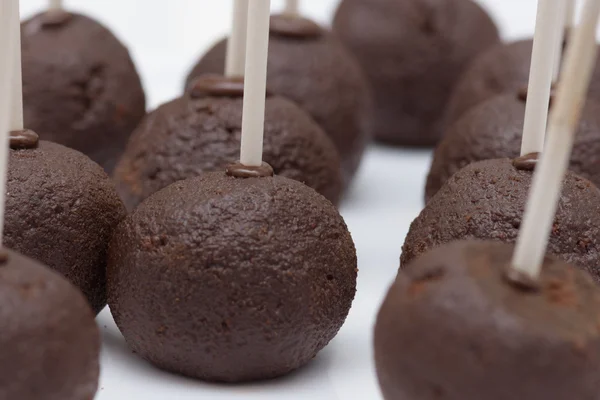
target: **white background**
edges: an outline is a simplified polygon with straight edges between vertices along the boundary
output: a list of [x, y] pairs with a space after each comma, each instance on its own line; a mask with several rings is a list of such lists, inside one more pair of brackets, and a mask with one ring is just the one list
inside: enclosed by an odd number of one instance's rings
[[[283, 379], [248, 385], [229, 386], [208, 384], [179, 377], [155, 369], [130, 352], [106, 309], [98, 318], [103, 336], [102, 372], [98, 400], [200, 400], [245, 399], [376, 400], [380, 398], [372, 362], [371, 337], [372, 325], [379, 305], [398, 268], [401, 246], [410, 223], [422, 208], [422, 190], [429, 163], [430, 152], [373, 147], [369, 151], [358, 178], [342, 209], [357, 246], [360, 270], [357, 296], [347, 322], [336, 339], [308, 366]], [[185, 76], [191, 66], [209, 45], [228, 31], [231, 7], [229, 0], [65, 0], [68, 8], [93, 16], [109, 26], [129, 47], [143, 78], [151, 108], [180, 94]], [[532, 0], [481, 0], [482, 4], [492, 13], [507, 40], [529, 35], [533, 32], [536, 2]], [[327, 25], [337, 4], [337, 0], [303, 0], [303, 12]], [[43, 0], [21, 0], [22, 15], [26, 17], [39, 10], [47, 3]], [[281, 8], [283, 1], [273, 0], [273, 10]]]

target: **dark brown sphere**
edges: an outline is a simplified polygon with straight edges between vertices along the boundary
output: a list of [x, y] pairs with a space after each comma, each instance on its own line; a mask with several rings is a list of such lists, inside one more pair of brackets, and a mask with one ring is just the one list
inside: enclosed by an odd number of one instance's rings
[[483, 9], [471, 0], [446, 0], [442, 1], [408, 0], [343, 0], [334, 19], [334, 30], [359, 59], [372, 85], [375, 99], [374, 134], [378, 140], [396, 145], [431, 146], [436, 144], [442, 133], [440, 123], [452, 89], [468, 65], [479, 53], [498, 42], [498, 31], [493, 21]]
[[236, 178], [217, 172], [178, 182], [156, 193], [137, 207], [118, 228], [111, 243], [108, 270], [108, 288], [109, 304], [116, 322], [132, 350], [158, 367], [188, 376], [211, 381], [237, 382], [272, 378], [283, 375], [306, 364], [336, 335], [346, 318], [355, 294], [357, 271], [357, 262], [354, 244], [343, 220], [333, 205], [315, 191], [296, 181], [281, 177]]
[[[401, 265], [405, 266], [412, 260], [435, 247], [457, 240], [469, 239], [492, 240], [511, 243], [516, 241], [530, 189], [533, 174], [531, 170], [517, 169], [511, 159], [496, 159], [472, 163], [452, 176], [433, 198], [429, 201], [424, 209], [411, 225], [402, 250]], [[557, 256], [567, 262], [587, 270], [596, 280], [600, 281], [600, 190], [589, 181], [569, 172], [564, 179], [562, 192], [548, 245], [548, 252]]]
[[[464, 73], [454, 89], [447, 108], [444, 123], [447, 128], [471, 108], [497, 95], [507, 93], [514, 93], [528, 85], [531, 63], [532, 39], [528, 39], [495, 46], [483, 53], [469, 66], [468, 70]], [[589, 96], [600, 101], [600, 68], [597, 67], [594, 72], [590, 88]]]
[[[358, 63], [335, 36], [307, 20], [296, 18], [289, 20], [282, 16], [273, 16], [271, 25], [268, 66], [268, 88], [275, 94], [289, 98], [310, 114], [331, 138], [336, 146], [341, 157], [345, 187], [349, 184], [360, 163], [363, 153], [370, 138], [371, 106], [369, 87]], [[188, 85], [196, 78], [207, 73], [223, 74], [227, 41], [222, 40], [207, 52], [189, 74], [187, 81]]]
[[124, 149], [128, 138], [145, 113], [145, 96], [140, 79], [127, 49], [110, 31], [96, 21], [79, 14], [63, 13], [62, 19], [43, 12], [22, 23], [23, 94], [25, 126], [42, 134], [43, 139], [59, 143], [83, 152], [110, 172]]
[[98, 386], [99, 370], [100, 336], [93, 313], [82, 294], [67, 281], [44, 266], [15, 252], [3, 249], [0, 265], [0, 356], [0, 400], [76, 400], [93, 399]]
[[[470, 163], [486, 159], [515, 158], [520, 155], [525, 111], [525, 99], [520, 99], [517, 93], [507, 93], [488, 100], [472, 108], [451, 126], [434, 152], [432, 165], [428, 175], [425, 193], [426, 201], [432, 198], [448, 179], [455, 173]], [[600, 186], [600, 103], [589, 98], [583, 110], [571, 158], [570, 170]]]
[[[226, 97], [221, 96], [195, 98], [189, 94], [165, 104], [149, 114], [135, 131], [121, 160], [115, 170], [114, 178], [119, 192], [128, 208], [132, 209], [152, 194], [177, 181], [197, 176], [205, 172], [223, 171], [230, 162], [239, 158], [241, 135], [243, 100], [241, 96]], [[266, 103], [264, 144], [264, 160], [274, 168], [276, 174], [302, 182], [316, 190], [336, 204], [340, 201], [343, 188], [339, 155], [330, 139], [308, 114], [290, 101], [278, 96], [268, 96]]]
[[126, 210], [111, 181], [101, 167], [79, 152], [54, 143], [41, 141], [37, 148], [10, 150], [6, 204], [4, 241], [7, 246], [52, 268], [63, 275], [84, 293], [96, 313], [100, 312], [106, 304], [106, 268], [108, 244], [115, 228], [126, 215]]
[[375, 328], [375, 361], [380, 384], [385, 400], [483, 400], [539, 399], [550, 400], [597, 400], [600, 392], [600, 335], [598, 325], [600, 310], [600, 290], [589, 275], [576, 267], [550, 257], [544, 260], [537, 290], [528, 290], [506, 277], [506, 269], [511, 261], [514, 246], [500, 243], [475, 241], [453, 243], [430, 251], [411, 263], [400, 273], [380, 309]]

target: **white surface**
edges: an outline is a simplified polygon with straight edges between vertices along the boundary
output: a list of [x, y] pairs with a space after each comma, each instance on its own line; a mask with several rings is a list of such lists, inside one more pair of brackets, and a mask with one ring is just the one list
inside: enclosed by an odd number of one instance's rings
[[[355, 185], [342, 210], [357, 245], [360, 267], [357, 296], [347, 322], [335, 340], [308, 366], [284, 379], [250, 385], [231, 386], [213, 385], [178, 377], [155, 369], [129, 352], [107, 309], [97, 318], [103, 334], [102, 375], [97, 400], [204, 400], [261, 400], [265, 399], [290, 400], [378, 400], [379, 396], [372, 363], [371, 330], [377, 309], [398, 268], [401, 246], [410, 223], [421, 209], [424, 179], [429, 163], [429, 153], [376, 148], [371, 148]], [[180, 94], [185, 76], [197, 58], [211, 43], [229, 30], [231, 6], [230, 0], [65, 0], [67, 8], [82, 11], [104, 22], [130, 47], [144, 80], [149, 100], [149, 106], [153, 107]], [[512, 39], [532, 34], [535, 20], [536, 4], [535, 0], [481, 0], [503, 29], [504, 37]], [[302, 11], [323, 23], [328, 23], [337, 0], [302, 0]], [[22, 0], [23, 15], [27, 16], [47, 5], [47, 0]], [[281, 9], [284, 0], [273, 0], [273, 9]]]

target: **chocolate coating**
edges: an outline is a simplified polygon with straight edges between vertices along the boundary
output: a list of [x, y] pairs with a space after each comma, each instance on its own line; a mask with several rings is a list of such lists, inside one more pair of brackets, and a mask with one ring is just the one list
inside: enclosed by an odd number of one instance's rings
[[80, 292], [60, 276], [38, 263], [15, 252], [3, 249], [8, 256], [0, 265], [0, 349], [0, 400], [77, 400], [92, 399], [97, 391], [99, 377], [100, 335], [91, 309]]
[[250, 178], [244, 179], [227, 176], [224, 172], [217, 172], [175, 183], [150, 197], [134, 210], [117, 229], [110, 246], [108, 272], [109, 304], [116, 322], [134, 352], [161, 368], [204, 380], [234, 382], [273, 378], [287, 373], [307, 363], [335, 336], [345, 320], [355, 294], [357, 262], [354, 244], [343, 220], [333, 206], [313, 190], [298, 182], [281, 177]]
[[[204, 172], [222, 171], [232, 162], [239, 158], [243, 102], [242, 97], [207, 97], [196, 99], [185, 96], [163, 105], [148, 115], [135, 131], [125, 152], [115, 171], [114, 177], [118, 191], [130, 209], [155, 192], [177, 181], [197, 176]], [[337, 205], [343, 192], [339, 157], [334, 145], [324, 132], [306, 113], [293, 103], [281, 97], [273, 96], [266, 99], [264, 147], [263, 159], [272, 166], [276, 174], [300, 181], [315, 189]]]
[[214, 75], [208, 74], [200, 77], [191, 82], [188, 92], [191, 98], [196, 99], [207, 97], [243, 97], [244, 93], [244, 78], [237, 78], [227, 77], [220, 75]]
[[[419, 216], [412, 223], [404, 244], [401, 259], [402, 266], [431, 249], [455, 240], [469, 239], [492, 240], [512, 243], [516, 240], [530, 189], [533, 172], [515, 168], [511, 159], [496, 159], [482, 161], [471, 164], [454, 174], [429, 202]], [[563, 189], [549, 242], [548, 252], [586, 270], [600, 282], [600, 190], [589, 181], [569, 172], [563, 182]]]
[[83, 154], [55, 143], [40, 141], [38, 148], [10, 151], [7, 188], [4, 241], [7, 246], [47, 265], [63, 275], [84, 293], [96, 314], [106, 305], [105, 272], [108, 243], [114, 229], [126, 214], [125, 208], [108, 176], [100, 167]]
[[[450, 127], [445, 136], [435, 150], [425, 189], [425, 200], [430, 200], [450, 177], [466, 165], [480, 160], [502, 158], [517, 158], [520, 154], [525, 111], [525, 102], [519, 99], [516, 92], [497, 96], [478, 105], [468, 111]], [[570, 170], [600, 186], [600, 103], [592, 99], [588, 99], [582, 113], [571, 157]]]
[[9, 136], [9, 144], [11, 149], [31, 149], [36, 148], [39, 144], [39, 135], [35, 132], [31, 130], [27, 129], [17, 130], [10, 131]]
[[43, 139], [56, 142], [83, 152], [110, 172], [124, 149], [128, 138], [145, 113], [145, 96], [139, 76], [127, 50], [111, 32], [94, 20], [79, 14], [67, 13], [68, 19], [49, 24], [50, 13], [41, 13], [22, 23], [22, 49], [24, 114], [25, 126], [42, 134]]
[[[311, 115], [330, 137], [337, 148], [342, 161], [344, 184], [347, 186], [358, 167], [370, 136], [370, 118], [371, 108], [369, 88], [358, 63], [335, 36], [323, 29], [320, 35], [302, 35], [302, 26], [312, 23], [301, 19], [297, 23], [298, 36], [287, 34], [281, 34], [281, 25], [286, 25], [289, 31], [292, 27], [287, 16], [273, 16], [271, 20], [272, 30], [270, 35], [268, 69], [268, 86], [272, 93], [291, 99]], [[226, 41], [222, 40], [206, 53], [190, 73], [187, 79], [188, 85], [193, 79], [206, 73], [222, 73], [225, 65]]]
[[374, 133], [377, 140], [396, 145], [431, 146], [437, 143], [442, 133], [440, 123], [452, 89], [468, 65], [479, 53], [499, 41], [498, 31], [493, 21], [482, 8], [470, 0], [448, 0], [440, 1], [418, 0], [343, 0], [334, 19], [334, 30], [359, 59], [373, 87], [375, 99]]
[[507, 281], [503, 272], [512, 259], [513, 245], [489, 242], [457, 242], [430, 251], [410, 264], [398, 276], [380, 309], [375, 329], [375, 359], [380, 385], [386, 400], [414, 399], [427, 400], [494, 400], [527, 399], [562, 400], [570, 399], [597, 400], [600, 392], [600, 293], [597, 285], [584, 271], [551, 257], [544, 259], [538, 290], [524, 289]]
[[[447, 127], [457, 120], [473, 107], [495, 96], [506, 93], [515, 93], [528, 85], [531, 62], [532, 40], [528, 39], [505, 44], [503, 43], [492, 47], [483, 53], [472, 63], [456, 85], [449, 101], [444, 119], [444, 125]], [[589, 96], [600, 101], [600, 68], [596, 67], [590, 86]]]

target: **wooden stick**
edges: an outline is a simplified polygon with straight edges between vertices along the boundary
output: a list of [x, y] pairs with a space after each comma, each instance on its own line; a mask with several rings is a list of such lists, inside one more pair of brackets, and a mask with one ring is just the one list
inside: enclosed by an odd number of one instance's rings
[[563, 75], [559, 84], [556, 102], [552, 109], [548, 134], [548, 142], [536, 169], [531, 190], [512, 262], [514, 269], [534, 279], [539, 276], [561, 191], [563, 178], [567, 170], [576, 130], [585, 101], [596, 59], [597, 48], [595, 36], [600, 12], [600, 0], [586, 0], [582, 20], [575, 30], [566, 53]]
[[300, 5], [299, 4], [299, 0], [286, 0], [284, 11], [284, 14], [289, 15], [295, 16], [299, 15], [300, 11], [299, 9]]
[[233, 0], [233, 13], [231, 34], [228, 40], [226, 60], [225, 75], [229, 77], [243, 77], [244, 73], [246, 52], [246, 38], [248, 14], [248, 4], [250, 0]]
[[269, 40], [270, 14], [270, 0], [250, 0], [253, 2], [248, 14], [247, 51], [245, 74], [242, 127], [240, 163], [246, 166], [257, 167], [262, 165], [263, 142], [265, 110], [268, 50]]
[[522, 140], [521, 155], [541, 152], [544, 146], [552, 81], [554, 71], [556, 39], [559, 30], [562, 30], [560, 0], [538, 0], [538, 7], [532, 54], [532, 58], [529, 79], [529, 83]]
[[564, 26], [567, 31], [571, 30], [571, 28], [573, 28], [575, 24], [575, 13], [577, 2], [577, 0], [563, 0], [566, 2], [565, 9], [565, 17]]
[[4, 227], [4, 216], [9, 148], [9, 138], [10, 116], [12, 108], [11, 102], [13, 97], [11, 81], [13, 71], [15, 64], [11, 58], [15, 56], [16, 37], [15, 32], [14, 25], [19, 22], [19, 11], [18, 0], [4, 0], [0, 2], [0, 54], [5, 57], [0, 57], [0, 247], [2, 242]]
[[12, 78], [11, 82], [12, 88], [11, 93], [12, 93], [10, 117], [10, 130], [21, 130], [24, 128], [23, 107], [22, 78], [21, 38], [20, 15], [20, 11], [19, 2], [17, 1], [12, 8], [13, 15], [11, 21], [12, 32], [14, 43], [13, 48], [14, 54], [13, 59], [14, 65], [12, 71]]

